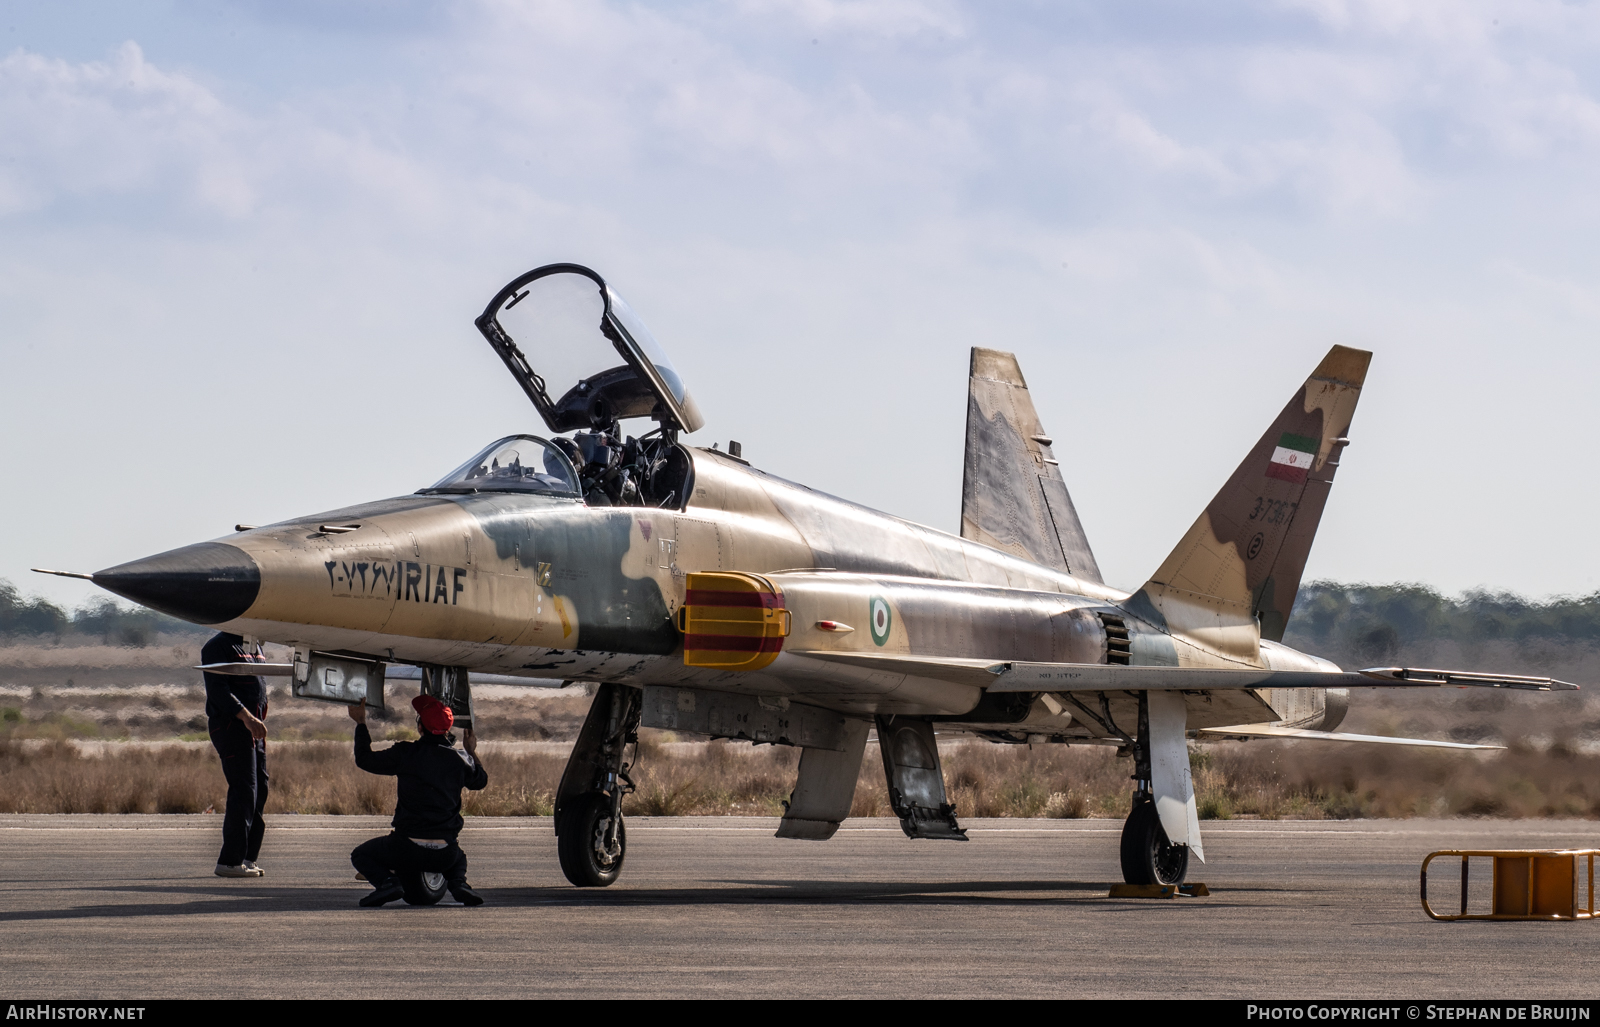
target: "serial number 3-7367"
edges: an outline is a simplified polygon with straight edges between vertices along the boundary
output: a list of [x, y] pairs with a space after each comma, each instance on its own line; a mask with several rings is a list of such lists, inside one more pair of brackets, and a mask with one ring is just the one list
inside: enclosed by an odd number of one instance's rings
[[1257, 496], [1255, 507], [1249, 515], [1249, 520], [1276, 525], [1291, 520], [1298, 506], [1297, 502], [1280, 501]]

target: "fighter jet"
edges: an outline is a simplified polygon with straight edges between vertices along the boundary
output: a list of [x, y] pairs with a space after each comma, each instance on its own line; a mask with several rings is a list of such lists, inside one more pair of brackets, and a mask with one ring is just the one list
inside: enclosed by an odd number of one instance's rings
[[[559, 785], [554, 819], [561, 868], [575, 886], [606, 886], [617, 880], [627, 849], [622, 807], [640, 726], [801, 748], [797, 779], [776, 834], [784, 839], [827, 840], [848, 816], [868, 740], [874, 729], [894, 811], [909, 839], [966, 839], [945, 789], [935, 732], [966, 732], [999, 744], [1110, 744], [1132, 761], [1132, 801], [1121, 839], [1121, 869], [1128, 884], [1177, 884], [1204, 855], [1190, 773], [1188, 739], [1274, 737], [1481, 748], [1457, 743], [1337, 734], [1352, 689], [1457, 685], [1536, 690], [1576, 688], [1553, 679], [1406, 668], [1349, 671], [1281, 644], [1308, 555], [1343, 453], [1371, 354], [1337, 345], [1320, 361], [1148, 581], [1130, 593], [1105, 584], [1014, 356], [989, 349], [972, 350], [960, 538], [829, 495], [751, 466], [736, 443], [702, 449], [684, 442], [704, 421], [683, 380], [639, 317], [595, 271], [559, 263], [525, 273], [499, 291], [475, 323], [534, 405], [550, 434], [502, 437], [418, 493], [259, 526], [83, 576], [113, 593], [182, 619], [293, 648], [293, 662], [272, 666], [304, 698], [383, 705], [385, 681], [412, 678], [472, 723], [472, 681], [592, 684], [593, 701]], [[263, 673], [260, 663], [210, 670]]]

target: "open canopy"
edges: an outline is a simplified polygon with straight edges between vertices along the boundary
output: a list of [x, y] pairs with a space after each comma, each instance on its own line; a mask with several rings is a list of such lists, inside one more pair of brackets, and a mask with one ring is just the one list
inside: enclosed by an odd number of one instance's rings
[[519, 382], [552, 432], [605, 429], [620, 420], [649, 416], [669, 430], [694, 432], [704, 421], [678, 374], [646, 326], [596, 272], [576, 264], [554, 264], [535, 269], [513, 280], [496, 295], [475, 323]]

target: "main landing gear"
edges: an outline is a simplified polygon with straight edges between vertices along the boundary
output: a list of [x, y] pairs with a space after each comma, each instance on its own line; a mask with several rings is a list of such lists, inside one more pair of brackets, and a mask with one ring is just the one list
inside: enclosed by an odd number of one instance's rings
[[605, 887], [617, 881], [626, 851], [626, 833], [621, 807], [623, 797], [635, 789], [628, 772], [633, 764], [623, 762], [626, 745], [637, 745], [643, 693], [638, 689], [609, 683], [600, 685], [558, 787], [555, 815], [559, 862], [566, 878], [578, 887]]
[[1139, 885], [1181, 884], [1187, 874], [1190, 850], [1188, 845], [1171, 843], [1158, 815], [1152, 787], [1148, 693], [1141, 691], [1138, 695], [1138, 720], [1137, 737], [1129, 742], [1135, 762], [1134, 780], [1136, 784], [1132, 807], [1121, 836], [1120, 859], [1125, 883]]
[[1120, 848], [1121, 866], [1125, 882], [1131, 884], [1178, 884], [1183, 882], [1188, 871], [1189, 846], [1171, 844], [1157, 814], [1154, 802], [1149, 798], [1136, 796], [1133, 808], [1124, 825]]

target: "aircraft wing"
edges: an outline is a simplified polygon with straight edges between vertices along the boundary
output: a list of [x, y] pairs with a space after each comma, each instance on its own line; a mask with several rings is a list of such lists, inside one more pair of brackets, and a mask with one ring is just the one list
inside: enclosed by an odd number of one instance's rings
[[993, 688], [996, 678], [994, 660], [914, 656], [910, 655], [866, 653], [825, 650], [798, 650], [784, 649], [785, 654], [871, 671], [903, 674], [981, 688]]
[[1502, 750], [1505, 746], [1420, 739], [1333, 732], [1287, 727], [1271, 724], [1244, 724], [1203, 728], [1198, 731], [1200, 738], [1225, 739], [1274, 738], [1394, 744], [1407, 746], [1475, 750]]
[[997, 692], [1034, 692], [1253, 689], [1276, 688], [1486, 687], [1543, 691], [1577, 690], [1579, 685], [1551, 678], [1414, 668], [1374, 668], [1349, 672], [1277, 671], [1262, 669], [1239, 669], [1006, 662], [980, 659], [936, 657], [821, 650], [784, 650], [792, 655], [869, 670], [901, 673], [978, 687]]
[[1377, 668], [1348, 672], [1284, 671], [1244, 669], [1029, 663], [992, 663], [988, 670], [997, 677], [988, 690], [1002, 692], [1145, 690], [1206, 690], [1213, 689], [1405, 687], [1486, 687], [1541, 691], [1576, 690], [1579, 685], [1550, 678], [1410, 668]]

